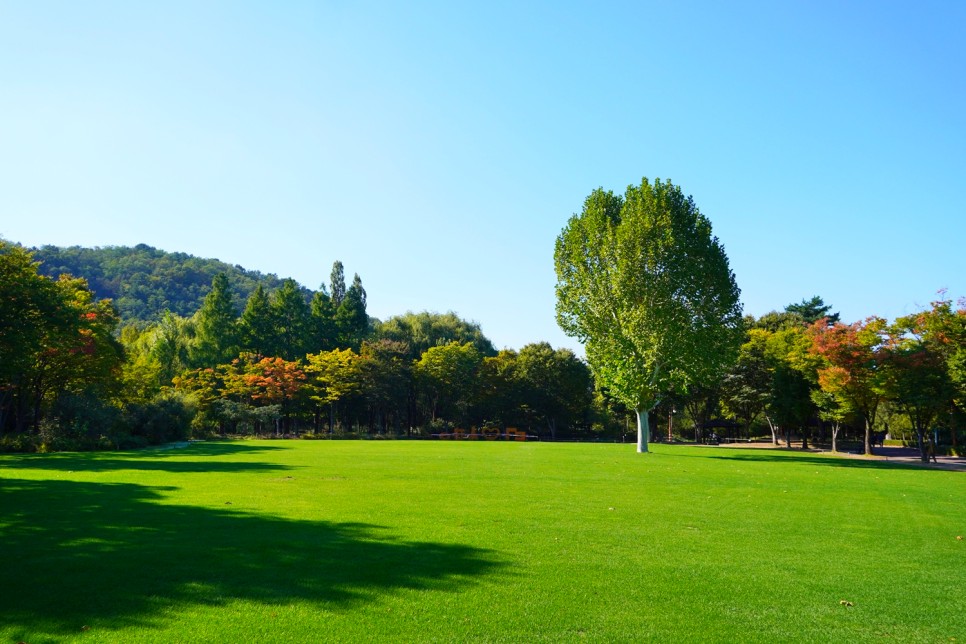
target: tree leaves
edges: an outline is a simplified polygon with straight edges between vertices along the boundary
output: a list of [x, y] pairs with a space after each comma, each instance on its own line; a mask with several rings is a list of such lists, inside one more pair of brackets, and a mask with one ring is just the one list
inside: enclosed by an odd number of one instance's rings
[[733, 359], [742, 334], [740, 295], [721, 243], [712, 235], [710, 222], [699, 212], [694, 202], [669, 181], [650, 183], [645, 177], [640, 186], [629, 186], [622, 198], [598, 188], [587, 197], [581, 215], [573, 215], [555, 243], [557, 321], [564, 331], [585, 343], [587, 357], [599, 382], [629, 406], [647, 412], [661, 396], [709, 381]]

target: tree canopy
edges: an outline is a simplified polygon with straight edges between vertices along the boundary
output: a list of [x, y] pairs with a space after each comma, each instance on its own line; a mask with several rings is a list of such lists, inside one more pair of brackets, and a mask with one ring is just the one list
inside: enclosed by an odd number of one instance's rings
[[738, 289], [722, 245], [712, 234], [710, 221], [700, 213], [694, 201], [669, 181], [651, 183], [645, 177], [639, 186], [629, 186], [623, 197], [598, 188], [586, 199], [581, 213], [573, 216], [557, 239], [555, 251], [557, 320], [564, 331], [585, 343], [587, 358], [600, 384], [638, 413], [638, 451], [647, 451], [649, 436], [647, 414], [663, 396], [709, 380], [733, 361], [743, 331]]

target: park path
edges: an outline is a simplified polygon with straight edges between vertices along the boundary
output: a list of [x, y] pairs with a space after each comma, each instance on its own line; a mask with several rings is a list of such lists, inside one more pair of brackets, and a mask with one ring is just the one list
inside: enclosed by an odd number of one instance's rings
[[[885, 461], [946, 470], [966, 472], [966, 458], [962, 457], [937, 455], [937, 462], [925, 464], [921, 461], [919, 450], [912, 448], [893, 446], [874, 447], [874, 454], [869, 456], [856, 452], [842, 452], [834, 453], [827, 450], [815, 449], [807, 450], [814, 453], [821, 453], [844, 458], [852, 458]], [[775, 446], [769, 442], [753, 443], [722, 443], [719, 447], [755, 449], [790, 449], [783, 445]], [[790, 450], [797, 451], [802, 450], [793, 446]]]
[[966, 458], [953, 456], [936, 455], [936, 463], [923, 464], [918, 449], [896, 446], [874, 447], [874, 456], [868, 457], [863, 454], [848, 453], [844, 456], [856, 458], [876, 458], [890, 462], [897, 462], [933, 468], [960, 471], [966, 471]]

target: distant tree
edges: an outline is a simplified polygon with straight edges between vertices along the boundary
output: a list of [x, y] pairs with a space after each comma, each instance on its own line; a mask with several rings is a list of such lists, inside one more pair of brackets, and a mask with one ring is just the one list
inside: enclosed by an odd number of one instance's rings
[[953, 405], [954, 389], [948, 368], [942, 352], [945, 347], [932, 331], [928, 315], [916, 314], [898, 318], [887, 330], [888, 338], [886, 347], [882, 350], [887, 393], [909, 420], [916, 434], [922, 460], [927, 463], [929, 456], [926, 448], [926, 436], [933, 422], [950, 411]]
[[[745, 342], [740, 348], [736, 362], [724, 375], [721, 387], [721, 401], [725, 416], [741, 423], [747, 433], [753, 423], [763, 413], [769, 402], [772, 390], [772, 373], [767, 355], [767, 342], [772, 332], [759, 328], [749, 329]], [[773, 431], [773, 443], [777, 441]]]
[[171, 385], [170, 381], [162, 384], [161, 377], [161, 367], [159, 362], [152, 354], [151, 350], [154, 340], [154, 328], [142, 329], [132, 323], [121, 328], [120, 339], [126, 358], [122, 368], [123, 372], [124, 392], [123, 397], [126, 402], [145, 404], [160, 393], [163, 384]]
[[865, 321], [847, 325], [839, 323], [830, 326], [818, 321], [807, 330], [813, 341], [811, 350], [824, 360], [818, 370], [819, 381], [828, 383], [822, 389], [842, 397], [843, 404], [848, 404], [863, 420], [865, 428], [864, 449], [866, 454], [872, 454], [871, 435], [879, 406], [886, 393], [886, 372], [882, 367], [883, 355], [880, 351], [886, 324], [882, 318], [872, 317]]
[[475, 397], [478, 374], [483, 358], [471, 343], [462, 344], [452, 342], [448, 344], [429, 348], [413, 366], [413, 373], [421, 399], [425, 402], [426, 409], [432, 421], [440, 416], [457, 423], [467, 423], [469, 409]]
[[[305, 372], [307, 373], [311, 399], [319, 407], [329, 407], [329, 432], [333, 432], [336, 404], [349, 396], [360, 393], [362, 386], [360, 356], [350, 349], [335, 349], [314, 354], [309, 354], [306, 358]], [[319, 417], [316, 413], [316, 431], [319, 430]]]
[[198, 367], [212, 366], [226, 362], [238, 355], [239, 348], [238, 335], [238, 314], [233, 303], [228, 278], [225, 273], [218, 273], [212, 281], [211, 289], [195, 316], [195, 341], [191, 353], [191, 362]]
[[259, 284], [250, 295], [241, 316], [240, 323], [241, 348], [245, 351], [250, 352], [262, 357], [277, 355], [277, 344], [271, 302], [263, 287]]
[[338, 329], [336, 323], [336, 309], [324, 286], [314, 294], [310, 305], [311, 319], [311, 338], [307, 350], [311, 353], [316, 353], [328, 351], [335, 349], [338, 343]]
[[814, 377], [815, 361], [809, 352], [812, 346], [810, 338], [803, 327], [787, 327], [769, 335], [765, 343], [765, 355], [770, 377], [770, 386], [764, 414], [772, 432], [773, 442], [777, 442], [777, 436], [779, 429], [784, 435], [787, 447], [791, 447], [792, 430], [799, 429], [804, 439], [806, 435], [806, 425], [814, 410], [811, 394]]
[[493, 357], [498, 354], [491, 341], [483, 334], [479, 324], [462, 319], [455, 312], [439, 313], [424, 311], [417, 313], [410, 312], [392, 317], [376, 326], [375, 331], [376, 338], [408, 343], [410, 347], [411, 358], [417, 360], [429, 348], [455, 342], [460, 344], [471, 343], [482, 356]]
[[74, 327], [67, 337], [60, 339], [64, 344], [51, 346], [40, 361], [48, 370], [48, 381], [54, 383], [54, 394], [87, 392], [105, 398], [115, 395], [119, 391], [121, 369], [124, 358], [123, 349], [116, 335], [119, 319], [112, 303], [106, 300], [95, 301], [85, 279], [63, 276], [55, 283], [62, 292], [65, 304], [71, 307], [75, 320]]
[[582, 213], [572, 217], [556, 242], [557, 320], [564, 331], [585, 343], [587, 358], [599, 382], [638, 414], [638, 451], [646, 452], [649, 435], [648, 414], [664, 394], [707, 382], [733, 362], [743, 331], [739, 293], [722, 246], [712, 234], [710, 222], [699, 212], [694, 202], [669, 181], [651, 183], [645, 178], [639, 187], [629, 186], [623, 198], [598, 188], [585, 201]]
[[[285, 421], [286, 429], [292, 429], [290, 422], [291, 414], [298, 398], [302, 394], [306, 375], [298, 363], [278, 357], [260, 359], [256, 362], [244, 362], [240, 376], [254, 407], [261, 407], [278, 405], [281, 413], [279, 419]], [[281, 427], [276, 422], [276, 434]]]
[[335, 314], [335, 323], [339, 333], [340, 346], [344, 348], [357, 348], [368, 333], [369, 327], [369, 319], [366, 311], [367, 305], [367, 294], [357, 273], [350, 287], [346, 290], [345, 295], [339, 304]]
[[748, 328], [761, 329], [774, 333], [789, 328], [803, 328], [807, 325], [803, 317], [798, 313], [786, 310], [782, 312], [777, 312], [773, 311], [765, 314], [756, 320], [753, 318], [747, 321]]
[[331, 299], [336, 309], [340, 306], [346, 294], [346, 288], [344, 274], [344, 268], [341, 261], [336, 260], [333, 264], [332, 270], [330, 276], [330, 285]]
[[294, 280], [286, 279], [271, 299], [270, 309], [274, 332], [275, 347], [274, 357], [281, 357], [287, 360], [296, 360], [306, 356], [311, 345], [312, 323], [310, 308], [303, 292]]
[[819, 388], [813, 389], [810, 393], [811, 400], [816, 406], [821, 419], [830, 423], [832, 427], [832, 452], [838, 452], [837, 440], [843, 423], [847, 421], [854, 413], [850, 399], [844, 393], [846, 371], [836, 368], [822, 370], [818, 380]]
[[524, 409], [531, 418], [545, 427], [552, 439], [557, 439], [559, 429], [571, 429], [581, 421], [586, 419], [592, 402], [593, 383], [589, 367], [568, 349], [553, 349], [549, 343], [542, 342], [525, 345], [519, 352], [516, 363], [516, 375]]
[[150, 355], [159, 365], [159, 378], [161, 386], [170, 386], [175, 377], [190, 367], [189, 353], [195, 334], [195, 329], [193, 321], [179, 316], [166, 310], [158, 323], [151, 327]]
[[709, 427], [712, 422], [719, 417], [722, 405], [721, 400], [723, 393], [724, 380], [728, 374], [722, 374], [719, 380], [707, 384], [689, 386], [687, 393], [671, 406], [672, 414], [675, 404], [680, 412], [682, 409], [691, 420], [696, 433], [696, 438], [704, 435], [705, 428]]
[[360, 369], [362, 396], [368, 412], [368, 426], [387, 431], [392, 427], [400, 428], [407, 413], [411, 379], [411, 363], [408, 358], [409, 349], [405, 344], [386, 340], [380, 340], [373, 342], [363, 341], [360, 352]]
[[[958, 410], [960, 415], [966, 415], [966, 299], [960, 299], [956, 308], [945, 295], [945, 291], [940, 291], [940, 298], [933, 302], [930, 309], [914, 314], [911, 320], [901, 319], [902, 323], [915, 329], [915, 334], [928, 349], [939, 356], [944, 364], [951, 387], [951, 394], [953, 405], [952, 411]], [[952, 418], [950, 423], [952, 445], [957, 448], [957, 423]]]
[[821, 297], [816, 295], [807, 300], [803, 299], [801, 303], [795, 304], [789, 304], [785, 309], [786, 312], [798, 315], [804, 320], [805, 325], [810, 325], [822, 319], [826, 319], [829, 324], [833, 324], [840, 321], [839, 313], [831, 313], [831, 305], [826, 305]]
[[523, 385], [517, 375], [517, 365], [518, 353], [510, 349], [504, 349], [494, 356], [484, 358], [480, 371], [478, 390], [477, 410], [485, 424], [495, 424], [501, 426], [517, 426], [525, 422], [526, 418], [522, 412], [524, 396]]
[[[228, 396], [234, 395], [239, 398], [243, 398], [243, 393], [231, 387], [242, 381], [234, 379], [238, 369], [236, 365], [219, 365], [214, 368], [205, 368], [186, 371], [180, 374], [173, 379], [175, 390], [192, 401], [202, 415], [206, 416], [218, 405], [217, 401], [221, 400]], [[226, 389], [226, 380], [231, 385]], [[224, 432], [224, 423], [221, 428]]]

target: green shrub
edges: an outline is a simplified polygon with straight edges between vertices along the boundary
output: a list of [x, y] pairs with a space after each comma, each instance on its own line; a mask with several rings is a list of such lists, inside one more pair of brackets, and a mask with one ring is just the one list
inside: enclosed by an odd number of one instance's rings
[[10, 434], [0, 437], [0, 452], [13, 453], [32, 453], [37, 451], [39, 441], [37, 435], [28, 433], [19, 433], [15, 434]]
[[131, 438], [140, 438], [147, 444], [159, 444], [188, 439], [196, 410], [181, 396], [168, 393], [159, 396], [147, 402], [128, 405], [125, 411], [124, 425], [125, 433]]

